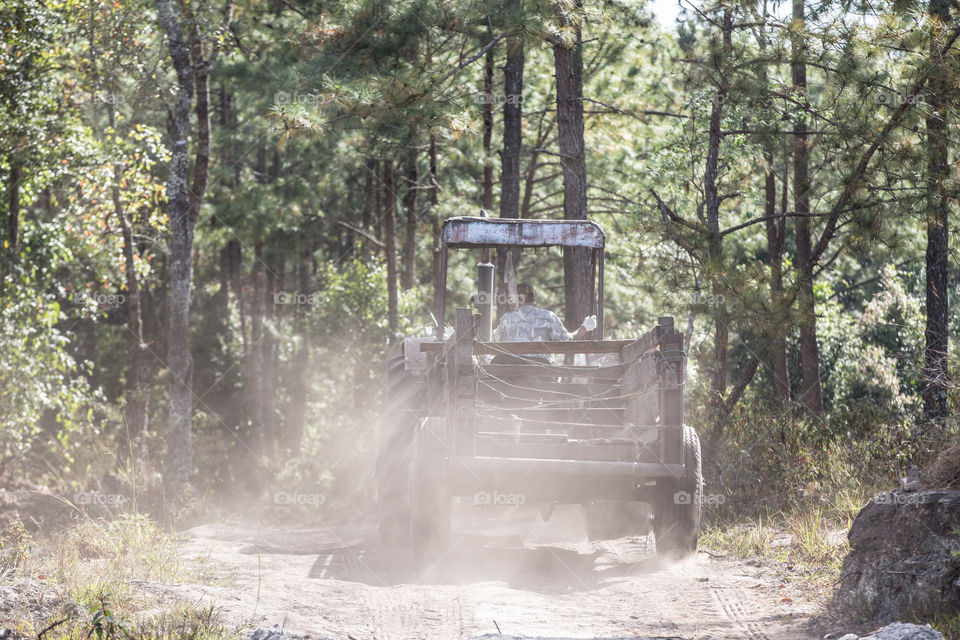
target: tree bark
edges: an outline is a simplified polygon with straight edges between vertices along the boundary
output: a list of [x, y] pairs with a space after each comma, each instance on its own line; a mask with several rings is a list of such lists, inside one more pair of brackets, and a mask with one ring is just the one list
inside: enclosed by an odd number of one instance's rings
[[277, 343], [273, 329], [276, 325], [278, 307], [275, 295], [284, 289], [283, 282], [285, 274], [285, 262], [282, 256], [268, 249], [265, 259], [264, 288], [262, 303], [264, 311], [262, 322], [263, 335], [260, 344], [262, 354], [260, 358], [262, 379], [260, 386], [261, 399], [260, 403], [263, 447], [262, 452], [266, 459], [272, 459], [276, 453], [278, 431], [276, 421], [276, 397]]
[[169, 0], [157, 0], [158, 17], [167, 39], [168, 49], [177, 78], [177, 90], [168, 116], [167, 127], [171, 142], [170, 174], [167, 185], [168, 213], [171, 234], [166, 367], [170, 370], [169, 409], [166, 457], [164, 467], [164, 482], [171, 491], [175, 491], [188, 481], [193, 471], [191, 416], [192, 363], [189, 351], [188, 339], [193, 236], [195, 224], [191, 214], [191, 192], [188, 187], [190, 115], [195, 79], [194, 66], [183, 33], [180, 16], [176, 13]]
[[437, 207], [438, 201], [438, 173], [437, 150], [435, 135], [431, 131], [429, 143], [429, 163], [430, 185], [429, 190], [430, 216], [432, 228], [432, 280], [434, 296], [432, 310], [438, 309], [442, 293], [441, 288], [441, 254], [442, 250], [441, 241], [441, 224], [439, 208]]
[[8, 180], [8, 204], [7, 237], [9, 254], [14, 260], [19, 250], [20, 204], [20, 189], [22, 177], [22, 168], [20, 163], [14, 158], [11, 162], [10, 170]]
[[[584, 144], [583, 77], [582, 42], [580, 27], [572, 22], [560, 5], [555, 5], [555, 12], [562, 26], [574, 28], [575, 40], [573, 46], [569, 48], [559, 41], [553, 44], [555, 68], [558, 134], [558, 142], [563, 178], [563, 202], [564, 220], [585, 220], [587, 216], [587, 180]], [[580, 247], [568, 247], [563, 250], [564, 261], [565, 323], [571, 329], [577, 327], [583, 318], [593, 312], [594, 285], [590, 265], [590, 250]]]
[[[520, 168], [522, 145], [522, 106], [523, 76], [525, 63], [524, 44], [522, 32], [506, 40], [507, 57], [504, 69], [503, 148], [501, 156], [501, 194], [499, 214], [501, 218], [518, 218], [520, 214]], [[514, 270], [518, 267], [521, 253], [517, 248], [510, 250], [497, 250], [497, 273], [499, 274], [498, 301], [505, 300], [506, 290], [504, 274], [507, 253], [512, 252]], [[498, 317], [508, 310], [509, 305], [497, 303]]]
[[[769, 285], [771, 311], [769, 315], [769, 324], [766, 354], [773, 376], [775, 404], [782, 410], [788, 409], [790, 401], [789, 370], [787, 366], [787, 330], [790, 321], [783, 286], [783, 256], [786, 232], [786, 218], [774, 219], [777, 212], [777, 190], [775, 166], [776, 139], [766, 134], [762, 142], [765, 173], [764, 177], [765, 227], [770, 267]], [[758, 38], [761, 57], [765, 56], [767, 49], [767, 5], [765, 1], [762, 6], [763, 13]], [[764, 91], [768, 91], [768, 64], [762, 64], [757, 72]], [[786, 214], [788, 177], [785, 168], [782, 187], [783, 199], [781, 214]], [[766, 98], [764, 102], [768, 110], [772, 110], [772, 104]]]
[[[286, 428], [285, 449], [287, 455], [295, 457], [301, 454], [302, 442], [305, 425], [307, 402], [307, 373], [310, 357], [310, 339], [308, 319], [309, 305], [297, 305], [295, 311], [296, 344], [294, 354], [291, 360], [290, 393], [286, 419]], [[311, 292], [309, 278], [309, 251], [303, 250], [300, 254], [297, 269], [297, 291], [308, 297]]]
[[[208, 60], [204, 55], [198, 20], [192, 15], [180, 16], [168, 0], [156, 0], [158, 18], [167, 40], [167, 46], [176, 76], [176, 89], [173, 106], [169, 109], [167, 125], [172, 147], [167, 191], [170, 232], [170, 280], [168, 304], [167, 366], [170, 371], [169, 408], [166, 457], [164, 465], [164, 481], [168, 489], [175, 491], [189, 480], [193, 467], [192, 426], [192, 361], [189, 348], [189, 320], [194, 231], [208, 182], [210, 146], [209, 76], [216, 55], [216, 48]], [[192, 183], [188, 188], [190, 111], [194, 90], [196, 94], [197, 131]], [[227, 0], [222, 29], [228, 28], [232, 18], [232, 1]], [[185, 41], [184, 26], [188, 29]]]
[[[793, 148], [795, 209], [797, 215], [795, 225], [798, 272], [798, 292], [797, 299], [800, 323], [801, 391], [800, 402], [812, 415], [822, 414], [822, 395], [819, 368], [819, 350], [816, 331], [816, 313], [813, 287], [815, 260], [812, 253], [810, 214], [809, 144], [806, 115], [801, 112], [794, 126]], [[791, 37], [791, 69], [793, 92], [804, 102], [807, 98], [807, 85], [805, 55], [805, 0], [792, 0], [794, 31]]]
[[493, 91], [494, 59], [494, 47], [490, 47], [485, 54], [483, 103], [482, 110], [482, 122], [483, 128], [482, 141], [484, 154], [483, 165], [482, 194], [482, 208], [490, 213], [493, 207], [493, 172], [492, 149], [493, 113], [494, 96]]
[[[129, 452], [132, 458], [140, 458], [142, 437], [148, 430], [149, 402], [149, 383], [152, 376], [151, 358], [144, 340], [139, 279], [136, 273], [135, 250], [132, 223], [122, 204], [120, 193], [120, 184], [122, 180], [122, 170], [119, 164], [113, 166], [114, 181], [111, 189], [114, 212], [121, 229], [126, 291], [127, 331], [127, 345], [131, 357], [125, 385], [125, 402], [123, 413], [126, 428]], [[108, 115], [111, 128], [116, 129], [115, 109], [113, 103], [108, 102]]]
[[383, 226], [383, 207], [385, 188], [382, 187], [382, 161], [378, 159], [373, 162], [374, 175], [378, 176], [378, 181], [381, 186], [375, 186], [374, 190], [375, 200], [375, 210], [377, 213], [374, 224], [375, 228], [375, 235], [378, 240], [383, 241], [384, 231]]
[[254, 246], [254, 258], [251, 275], [252, 283], [252, 294], [250, 302], [250, 341], [246, 352], [247, 368], [245, 384], [245, 393], [247, 404], [247, 414], [251, 424], [252, 448], [254, 453], [261, 456], [267, 454], [267, 430], [263, 403], [265, 378], [264, 373], [264, 352], [262, 345], [264, 338], [264, 328], [266, 277], [263, 266], [263, 240], [257, 240]]
[[[930, 76], [928, 83], [928, 115], [926, 119], [928, 192], [927, 197], [927, 242], [925, 260], [926, 288], [926, 311], [923, 398], [925, 420], [940, 424], [948, 414], [946, 400], [948, 380], [949, 290], [948, 225], [949, 204], [946, 185], [949, 174], [949, 152], [946, 115], [947, 111], [944, 95], [947, 89], [948, 73], [941, 61], [934, 61], [940, 63]], [[931, 34], [931, 57], [937, 56], [937, 36], [950, 20], [950, 3], [940, 0], [930, 0], [928, 11]]]
[[402, 283], [403, 289], [412, 289], [415, 283], [416, 248], [417, 216], [417, 192], [419, 181], [418, 161], [416, 148], [412, 145], [408, 152], [405, 165], [405, 175], [406, 189], [403, 196], [403, 201], [406, 229], [403, 248], [404, 264]]
[[[729, 319], [725, 299], [728, 290], [725, 285], [723, 248], [719, 225], [719, 210], [721, 201], [718, 180], [722, 114], [728, 91], [727, 80], [723, 66], [730, 51], [732, 31], [732, 9], [726, 8], [723, 13], [722, 32], [724, 56], [720, 58], [718, 64], [719, 82], [716, 94], [711, 106], [707, 153], [704, 172], [704, 203], [707, 231], [707, 254], [706, 269], [710, 280], [714, 303], [713, 313], [715, 326], [714, 345], [714, 356], [710, 403], [716, 415], [724, 412], [724, 401], [727, 384], [727, 356], [729, 344]], [[717, 424], [718, 434], [723, 425]]]
[[[361, 216], [361, 227], [367, 231], [372, 231], [376, 201], [376, 187], [374, 181], [376, 174], [376, 160], [372, 159], [368, 159], [365, 166], [366, 172], [364, 186], [364, 207]], [[370, 242], [364, 242], [361, 238], [362, 248], [361, 254], [366, 257], [371, 254]]]
[[[772, 335], [769, 346], [769, 357], [773, 373], [775, 401], [781, 409], [786, 409], [790, 402], [789, 370], [787, 366], [787, 346], [786, 335], [789, 319], [783, 286], [783, 255], [785, 240], [786, 218], [775, 219], [771, 217], [765, 222], [770, 266], [770, 277], [769, 284], [771, 303]], [[773, 169], [774, 155], [773, 150], [768, 144], [764, 150], [765, 163], [767, 168], [765, 174], [765, 216], [773, 216], [777, 211], [776, 200], [777, 194], [775, 173]], [[787, 184], [785, 179], [782, 188], [785, 194], [787, 188]]]
[[383, 160], [383, 194], [384, 202], [383, 219], [385, 255], [387, 270], [388, 318], [388, 325], [391, 336], [391, 342], [396, 339], [399, 330], [398, 321], [398, 306], [395, 215], [396, 203], [396, 187], [392, 160]]
[[[717, 410], [723, 410], [727, 383], [727, 355], [729, 344], [729, 319], [725, 299], [727, 288], [724, 283], [724, 262], [722, 240], [719, 225], [719, 209], [721, 200], [719, 194], [718, 176], [721, 135], [722, 111], [728, 92], [726, 76], [723, 67], [725, 60], [721, 59], [719, 73], [720, 80], [717, 92], [711, 108], [707, 156], [704, 175], [705, 210], [708, 233], [707, 244], [707, 268], [710, 274], [712, 292], [714, 300], [714, 321], [715, 325], [714, 364], [711, 386], [712, 403]], [[732, 31], [732, 10], [726, 7], [723, 14], [722, 31], [724, 57], [729, 54]]]
[[505, 100], [503, 112], [503, 149], [501, 157], [501, 185], [500, 218], [515, 218], [519, 217], [520, 179], [520, 166], [522, 143], [522, 99], [524, 66], [525, 60], [522, 35], [507, 40], [507, 60], [504, 69], [504, 86]]

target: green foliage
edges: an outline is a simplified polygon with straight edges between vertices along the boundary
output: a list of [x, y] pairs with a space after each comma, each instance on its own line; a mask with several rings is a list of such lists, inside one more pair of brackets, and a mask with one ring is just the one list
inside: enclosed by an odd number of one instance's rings
[[90, 628], [86, 635], [88, 639], [95, 637], [99, 640], [115, 640], [118, 638], [132, 638], [131, 632], [134, 626], [129, 622], [118, 618], [109, 610], [109, 604], [105, 598], [100, 601], [99, 609], [94, 614], [90, 624]]
[[0, 414], [0, 454], [5, 464], [22, 469], [36, 459], [24, 456], [36, 445], [35, 453], [50, 452], [66, 454], [68, 463], [72, 435], [93, 420], [93, 410], [96, 397], [83, 377], [81, 368], [66, 348], [69, 339], [59, 329], [58, 324], [62, 319], [60, 308], [54, 297], [36, 288], [36, 272], [7, 276], [1, 289], [4, 302], [0, 307], [0, 350], [5, 354], [0, 370], [0, 405], [11, 409]]
[[903, 277], [890, 267], [885, 266], [872, 293], [858, 301], [863, 307], [859, 314], [851, 313], [849, 306], [845, 307], [828, 287], [821, 286], [818, 294], [822, 300], [819, 308], [822, 314], [818, 329], [821, 343], [825, 396], [828, 402], [839, 408], [866, 402], [873, 406], [883, 406], [904, 417], [918, 410], [921, 375], [917, 367], [922, 360], [924, 342], [923, 329], [923, 305], [917, 294], [908, 290]]
[[[861, 501], [895, 484], [910, 464], [921, 456], [928, 456], [921, 432], [894, 408], [863, 400], [855, 406], [838, 411], [821, 420], [772, 414], [768, 406], [746, 403], [738, 407], [725, 423], [725, 438], [706, 459], [707, 493], [722, 493], [726, 499], [712, 514], [719, 519], [742, 517], [746, 514], [764, 515], [768, 513], [802, 511], [812, 505], [836, 505], [845, 502], [837, 497], [854, 496], [844, 510], [826, 514], [833, 519], [848, 517], [862, 506]], [[703, 425], [704, 431], [709, 433], [709, 426]]]

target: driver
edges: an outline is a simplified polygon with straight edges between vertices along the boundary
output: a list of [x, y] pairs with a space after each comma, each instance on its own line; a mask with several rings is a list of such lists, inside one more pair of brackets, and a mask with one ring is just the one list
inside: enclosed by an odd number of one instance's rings
[[[580, 327], [573, 333], [568, 332], [556, 314], [551, 311], [534, 306], [535, 294], [533, 287], [526, 283], [516, 286], [519, 304], [518, 309], [504, 313], [492, 335], [493, 341], [564, 341], [581, 339], [597, 327], [596, 315], [586, 317]], [[513, 356], [504, 354], [496, 356], [493, 361], [494, 364], [518, 363], [531, 360], [549, 363], [549, 358], [543, 355], [529, 355]]]

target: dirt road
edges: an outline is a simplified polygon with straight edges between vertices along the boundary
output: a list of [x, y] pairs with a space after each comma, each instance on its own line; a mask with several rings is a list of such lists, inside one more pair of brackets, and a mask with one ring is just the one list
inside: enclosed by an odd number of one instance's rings
[[183, 553], [227, 577], [221, 586], [144, 584], [146, 589], [215, 603], [232, 622], [253, 627], [282, 626], [295, 633], [317, 638], [392, 639], [423, 638], [449, 640], [480, 637], [552, 638], [731, 638], [804, 640], [811, 637], [801, 623], [816, 607], [790, 586], [784, 586], [771, 571], [703, 553], [680, 563], [666, 564], [654, 555], [652, 537], [587, 543], [576, 507], [563, 507], [546, 523], [534, 511], [512, 509], [493, 518], [470, 509], [454, 523], [454, 547], [427, 567], [418, 567], [409, 554], [379, 548], [373, 529], [335, 527], [305, 530], [286, 530], [210, 525], [191, 529]]

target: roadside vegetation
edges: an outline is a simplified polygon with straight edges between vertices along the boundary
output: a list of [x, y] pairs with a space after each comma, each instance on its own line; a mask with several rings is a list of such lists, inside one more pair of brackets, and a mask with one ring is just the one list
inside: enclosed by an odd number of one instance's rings
[[20, 521], [8, 523], [0, 537], [0, 627], [10, 628], [15, 637], [67, 640], [121, 640], [131, 638], [147, 640], [218, 640], [237, 637], [236, 630], [228, 627], [210, 606], [161, 597], [163, 593], [143, 588], [149, 582], [160, 584], [215, 579], [202, 564], [187, 563], [180, 557], [177, 536], [162, 531], [149, 517], [130, 514], [107, 520], [97, 520], [82, 516], [80, 521], [65, 526], [57, 532], [31, 536]]

